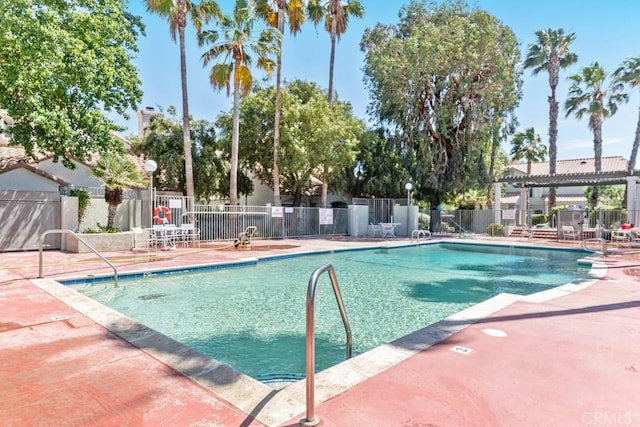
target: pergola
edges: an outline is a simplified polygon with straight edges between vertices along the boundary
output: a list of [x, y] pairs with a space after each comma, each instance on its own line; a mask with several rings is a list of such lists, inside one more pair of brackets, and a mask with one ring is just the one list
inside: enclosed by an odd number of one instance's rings
[[[629, 176], [626, 171], [611, 171], [609, 172], [598, 172], [538, 175], [534, 176], [525, 175], [504, 177], [498, 180], [494, 183], [494, 197], [496, 209], [496, 222], [500, 222], [501, 193], [503, 184], [509, 184], [516, 188], [520, 188], [521, 194], [521, 200], [529, 200], [526, 196], [529, 188], [542, 187], [568, 187], [591, 186], [618, 185], [626, 185], [627, 193], [627, 210], [638, 211], [637, 202], [637, 190], [638, 176], [635, 175]], [[525, 206], [521, 211], [522, 216], [529, 206]]]

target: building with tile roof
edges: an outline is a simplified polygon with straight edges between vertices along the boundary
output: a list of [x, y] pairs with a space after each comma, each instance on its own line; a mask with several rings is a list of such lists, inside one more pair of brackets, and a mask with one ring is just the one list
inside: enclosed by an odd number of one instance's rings
[[500, 197], [501, 207], [507, 209], [520, 208], [524, 207], [522, 202], [528, 191], [529, 206], [535, 213], [548, 214], [548, 199], [549, 187], [557, 186], [556, 206], [585, 206], [589, 203], [583, 192], [589, 186], [596, 186], [611, 185], [624, 187], [628, 182], [628, 160], [620, 156], [602, 158], [600, 172], [595, 173], [595, 160], [591, 158], [563, 160], [556, 161], [556, 174], [552, 175], [549, 172], [549, 162], [531, 163], [531, 174], [527, 174], [527, 163], [520, 163], [510, 164], [506, 166], [503, 177], [496, 182], [501, 186], [505, 186], [506, 190], [504, 195]]

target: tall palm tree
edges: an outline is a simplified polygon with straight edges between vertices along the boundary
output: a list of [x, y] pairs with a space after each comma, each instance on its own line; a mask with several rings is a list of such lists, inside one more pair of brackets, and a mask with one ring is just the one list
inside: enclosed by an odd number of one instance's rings
[[105, 192], [104, 197], [108, 207], [108, 214], [107, 227], [112, 228], [114, 225], [114, 220], [117, 208], [122, 203], [124, 190], [128, 188], [141, 187], [149, 183], [129, 158], [121, 154], [105, 154], [100, 157], [92, 171], [93, 175], [102, 180], [105, 186]]
[[[203, 24], [220, 15], [219, 5], [213, 0], [202, 0], [198, 3], [188, 0], [146, 0], [147, 11], [162, 16], [168, 20], [171, 37], [175, 42], [177, 33], [179, 41], [181, 73], [182, 103], [182, 119], [186, 193], [190, 204], [194, 197], [193, 164], [190, 131], [187, 83], [185, 37], [185, 31], [188, 16], [199, 35]], [[192, 206], [187, 206], [187, 210], [192, 210]]]
[[333, 74], [335, 58], [335, 51], [336, 41], [340, 40], [341, 35], [345, 33], [347, 29], [349, 18], [352, 16], [358, 18], [364, 17], [364, 9], [361, 0], [310, 0], [308, 7], [308, 16], [316, 26], [323, 18], [325, 29], [330, 33], [331, 43], [330, 63], [329, 76], [328, 98], [329, 106], [332, 106], [333, 94]]
[[[602, 126], [603, 120], [615, 114], [619, 102], [627, 101], [628, 95], [622, 91], [623, 87], [621, 83], [612, 81], [607, 88], [607, 72], [596, 62], [589, 66], [583, 67], [580, 73], [568, 77], [572, 81], [564, 107], [567, 117], [572, 114], [580, 119], [587, 114], [589, 121], [589, 128], [593, 133], [595, 173], [601, 172], [602, 146]], [[595, 185], [591, 197], [591, 207], [596, 208], [599, 196], [599, 187]]]
[[[305, 12], [304, 5], [305, 1], [301, 0], [258, 0], [258, 9], [260, 14], [270, 26], [277, 28], [281, 35], [281, 40], [284, 35], [285, 21], [288, 22], [289, 30], [294, 36], [301, 30], [301, 26], [305, 20]], [[274, 196], [274, 206], [281, 206], [280, 189], [279, 161], [280, 141], [281, 92], [282, 41], [280, 41], [276, 61], [276, 82], [275, 105], [273, 149], [273, 167], [272, 171]]]
[[[570, 51], [570, 46], [576, 37], [574, 33], [566, 34], [562, 28], [555, 30], [549, 29], [536, 32], [537, 42], [529, 45], [527, 54], [524, 64], [524, 68], [532, 68], [533, 76], [542, 71], [547, 71], [552, 95], [548, 97], [549, 107], [549, 171], [552, 175], [556, 173], [557, 149], [557, 141], [558, 131], [557, 124], [559, 109], [559, 104], [556, 98], [556, 90], [559, 80], [559, 71], [577, 62], [578, 56]], [[549, 209], [554, 208], [556, 201], [556, 187], [549, 187]]]
[[229, 189], [230, 205], [235, 206], [238, 202], [237, 188], [238, 184], [238, 148], [239, 140], [240, 104], [241, 96], [246, 96], [251, 90], [253, 79], [250, 67], [252, 61], [251, 52], [257, 56], [256, 67], [265, 70], [270, 77], [275, 64], [271, 56], [278, 53], [281, 38], [277, 28], [262, 29], [256, 39], [254, 25], [261, 20], [256, 13], [255, 2], [250, 0], [237, 0], [232, 16], [222, 16], [219, 20], [220, 31], [222, 35], [220, 41], [218, 32], [214, 30], [203, 31], [199, 36], [199, 45], [211, 45], [210, 49], [201, 56], [205, 67], [215, 59], [219, 60], [210, 70], [210, 82], [214, 88], [219, 90], [226, 88], [228, 97], [233, 84], [233, 115]]
[[[640, 88], [640, 57], [632, 57], [626, 59], [620, 67], [616, 69], [613, 75], [615, 82], [621, 83], [626, 85], [632, 89], [636, 88]], [[638, 150], [640, 146], [640, 106], [637, 125], [633, 144], [628, 166], [628, 175], [632, 175], [634, 172], [637, 158]]]

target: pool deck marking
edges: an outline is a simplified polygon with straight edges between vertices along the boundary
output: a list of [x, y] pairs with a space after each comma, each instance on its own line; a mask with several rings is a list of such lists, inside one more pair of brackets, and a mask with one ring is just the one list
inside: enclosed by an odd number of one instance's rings
[[[468, 313], [461, 312], [457, 317], [450, 318], [446, 323], [442, 323], [428, 331], [420, 331], [403, 338], [404, 343], [389, 344], [375, 349], [362, 355], [358, 356], [359, 361], [363, 363], [362, 372], [366, 372], [368, 368], [374, 373], [363, 381], [357, 382], [355, 386], [349, 388], [342, 394], [324, 401], [324, 403], [320, 403], [317, 409], [317, 413], [327, 425], [363, 425], [362, 419], [354, 424], [353, 417], [354, 417], [353, 410], [345, 412], [345, 405], [352, 409], [360, 407], [365, 407], [369, 417], [374, 417], [377, 409], [389, 408], [390, 406], [371, 398], [376, 396], [379, 391], [384, 390], [384, 402], [390, 403], [393, 402], [393, 410], [384, 409], [385, 413], [378, 414], [380, 418], [372, 418], [380, 421], [377, 423], [367, 422], [368, 425], [398, 425], [399, 419], [403, 419], [405, 423], [409, 420], [413, 419], [432, 420], [437, 419], [438, 410], [434, 410], [428, 415], [424, 414], [420, 409], [424, 404], [414, 404], [408, 408], [406, 405], [413, 400], [405, 392], [403, 397], [398, 396], [401, 400], [395, 400], [396, 392], [401, 391], [403, 386], [396, 384], [395, 388], [390, 388], [389, 383], [385, 383], [390, 376], [396, 375], [396, 372], [401, 371], [403, 376], [409, 375], [415, 378], [416, 374], [411, 373], [411, 365], [418, 360], [435, 358], [437, 362], [438, 348], [442, 346], [433, 346], [448, 337], [453, 338], [454, 342], [460, 336], [472, 334], [476, 328], [468, 328], [470, 320], [473, 320], [473, 316]], [[260, 419], [267, 415], [269, 403], [280, 398], [284, 397], [283, 393], [270, 391], [267, 396], [260, 400], [252, 407], [250, 411], [244, 411], [250, 416], [243, 421], [242, 425], [257, 425], [250, 417], [255, 415]], [[566, 289], [555, 289], [551, 291], [556, 291], [555, 297], [548, 291], [541, 293], [547, 295], [540, 295], [532, 299], [543, 299], [543, 297], [559, 298], [566, 302], [566, 297], [573, 296], [575, 291], [586, 289], [589, 283], [577, 283], [579, 284], [565, 285]], [[391, 359], [399, 357], [405, 362], [401, 363], [394, 363], [392, 360], [383, 371], [377, 371], [372, 369], [368, 362], [383, 363], [381, 360], [387, 357]], [[511, 295], [501, 295], [495, 298], [501, 299], [505, 299], [506, 308], [512, 311], [515, 307], [524, 307], [520, 304], [532, 304], [529, 302], [516, 302]], [[348, 382], [344, 375], [353, 375], [352, 371], [344, 366], [340, 366], [336, 370], [341, 377], [338, 382]], [[620, 276], [618, 278], [607, 278], [607, 283], [624, 285], [629, 284], [628, 277]], [[487, 318], [485, 314], [481, 311], [474, 321], [479, 321], [484, 326], [491, 326], [492, 318]], [[447, 401], [444, 407], [447, 408], [456, 409], [461, 414], [465, 413], [464, 407], [454, 401]], [[640, 362], [631, 360], [626, 362], [625, 366], [625, 372], [633, 372], [633, 369], [626, 369], [627, 368], [640, 365]], [[599, 402], [609, 408], [615, 408], [620, 406], [615, 406], [612, 401], [605, 399], [600, 399]], [[364, 390], [370, 390], [369, 392], [376, 390], [373, 395], [369, 394], [358, 402], [357, 397]], [[621, 408], [626, 411], [629, 406], [628, 395], [623, 395], [623, 398], [618, 400], [621, 402], [627, 402]], [[474, 354], [469, 356], [471, 360], [483, 355], [483, 352], [478, 353], [477, 345], [473, 345], [474, 350]], [[61, 309], [66, 314], [72, 316], [72, 319], [78, 319], [77, 315], [67, 309]], [[396, 416], [396, 421], [386, 422], [381, 421], [385, 417]], [[407, 352], [413, 353], [411, 354], [425, 356], [418, 359], [411, 357], [405, 357]], [[503, 317], [509, 318], [514, 317], [513, 324], [518, 324], [516, 320], [517, 316], [509, 315], [504, 317], [501, 312], [498, 318]], [[60, 309], [55, 309], [55, 313], [49, 312], [47, 318], [50, 319], [52, 314], [61, 315]], [[471, 417], [472, 418], [466, 418], [468, 426], [468, 420], [484, 420], [484, 418]], [[450, 390], [461, 389], [452, 382]], [[300, 416], [292, 417], [292, 425], [298, 421]], [[544, 410], [538, 412], [545, 414], [549, 412], [549, 408], [545, 407]], [[429, 348], [429, 351], [422, 354], [419, 350]], [[231, 422], [223, 425], [240, 425], [240, 423], [235, 423]], [[448, 362], [442, 361], [442, 363], [453, 363], [453, 360], [449, 357]], [[286, 388], [293, 390], [299, 383]], [[423, 374], [417, 374], [416, 378], [421, 377], [427, 377]], [[640, 407], [637, 403], [637, 394], [634, 408]], [[440, 418], [442, 424], [443, 420], [450, 420], [453, 418]], [[558, 417], [556, 425], [563, 424]], [[529, 246], [531, 242], [527, 242], [521, 246]], [[440, 411], [442, 411], [442, 399], [440, 399]], [[511, 338], [514, 333], [512, 329], [509, 333]], [[325, 372], [320, 372], [317, 377], [321, 377]], [[505, 401], [514, 401], [506, 396]], [[489, 423], [490, 424], [497, 425], [502, 423], [497, 422]], [[146, 336], [151, 344], [154, 340]], [[604, 288], [601, 283], [597, 290]], [[621, 315], [630, 312], [626, 309]], [[423, 367], [420, 372], [427, 372], [430, 370], [425, 371]], [[532, 411], [520, 411], [526, 414]], [[605, 291], [607, 296], [609, 296], [610, 291]], [[11, 283], [11, 276], [9, 276], [9, 282], [4, 283]], [[301, 390], [304, 397], [304, 386]], [[490, 340], [494, 343], [502, 341]], [[640, 420], [640, 413], [638, 417], [635, 421]], [[463, 425], [466, 423], [454, 423], [452, 424], [458, 424]], [[427, 362], [431, 367], [433, 362]], [[245, 389], [238, 392], [245, 392], [248, 390]], [[186, 418], [184, 424], [189, 424]], [[639, 346], [632, 342], [632, 346]], [[215, 367], [208, 367], [209, 371]], [[356, 402], [352, 401], [356, 395]], [[142, 331], [144, 340], [145, 331]], [[626, 305], [619, 307], [625, 309]], [[617, 321], [623, 317], [618, 316]], [[4, 337], [0, 335], [0, 344], [2, 338]], [[382, 357], [377, 357], [377, 352]], [[423, 390], [422, 393], [430, 394]], [[552, 300], [551, 305], [556, 304]], [[173, 357], [179, 357], [175, 353]], [[285, 416], [281, 412], [280, 417]], [[572, 419], [573, 425], [576, 419]], [[278, 417], [277, 413], [272, 416]], [[616, 309], [614, 304], [612, 309]], [[522, 372], [523, 376], [527, 372]], [[625, 416], [629, 414], [624, 412]], [[276, 425], [268, 423], [267, 425]], [[580, 298], [584, 299], [584, 295]], [[372, 391], [371, 387], [375, 387]], [[623, 399], [627, 396], [627, 400]], [[73, 408], [73, 404], [69, 407]], [[368, 421], [372, 419], [368, 417]], [[563, 423], [566, 425], [571, 423]], [[630, 414], [635, 417], [636, 415]]]

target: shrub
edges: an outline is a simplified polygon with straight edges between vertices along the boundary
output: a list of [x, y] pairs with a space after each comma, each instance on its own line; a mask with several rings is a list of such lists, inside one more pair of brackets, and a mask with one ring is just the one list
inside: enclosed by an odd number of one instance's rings
[[533, 215], [532, 216], [532, 225], [534, 225], [543, 224], [548, 222], [548, 219], [546, 215], [542, 214], [535, 214]]
[[505, 236], [505, 231], [504, 227], [500, 224], [496, 223], [490, 223], [487, 229], [487, 233], [492, 236]]
[[88, 206], [91, 204], [91, 194], [87, 191], [81, 188], [73, 187], [75, 188], [71, 188], [69, 193], [70, 195], [78, 198], [78, 223], [82, 223], [82, 218], [84, 215]]

